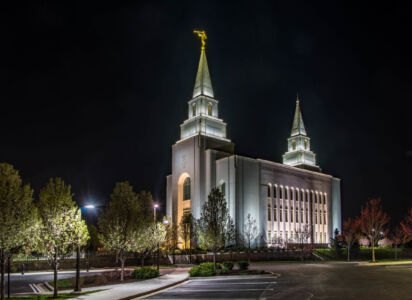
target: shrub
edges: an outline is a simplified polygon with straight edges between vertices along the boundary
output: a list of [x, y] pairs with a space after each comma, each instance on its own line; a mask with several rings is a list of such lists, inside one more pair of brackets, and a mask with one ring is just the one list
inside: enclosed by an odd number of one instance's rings
[[237, 264], [240, 270], [247, 270], [249, 265], [248, 261], [238, 261]]
[[228, 273], [228, 269], [224, 268], [220, 270], [217, 270], [217, 274], [223, 275], [227, 275]]
[[231, 270], [233, 269], [234, 263], [230, 261], [226, 261], [224, 262], [223, 263], [224, 269]]
[[132, 274], [132, 277], [136, 279], [147, 279], [154, 278], [159, 276], [159, 274], [158, 270], [150, 267], [143, 267], [141, 268], [135, 269]]
[[214, 268], [214, 264], [210, 262], [205, 262], [207, 263], [201, 263], [200, 265], [193, 267], [190, 271], [189, 269], [189, 274], [191, 277], [198, 276], [204, 277], [208, 276], [212, 276], [215, 275]]

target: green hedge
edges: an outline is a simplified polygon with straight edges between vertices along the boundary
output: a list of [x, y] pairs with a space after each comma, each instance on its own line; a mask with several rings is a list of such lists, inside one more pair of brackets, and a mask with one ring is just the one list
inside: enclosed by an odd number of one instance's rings
[[248, 261], [238, 261], [237, 264], [240, 270], [247, 270], [249, 265]]
[[224, 269], [228, 270], [232, 270], [234, 266], [234, 263], [230, 261], [227, 261], [223, 262]]
[[202, 263], [199, 265], [194, 267], [190, 270], [189, 271], [189, 275], [192, 277], [196, 277], [198, 276], [203, 277], [212, 276], [216, 274], [214, 270], [214, 263], [210, 262], [205, 262], [207, 263]]
[[141, 268], [135, 269], [132, 274], [132, 277], [136, 279], [147, 279], [154, 278], [159, 276], [159, 271], [156, 269], [149, 267], [143, 267]]

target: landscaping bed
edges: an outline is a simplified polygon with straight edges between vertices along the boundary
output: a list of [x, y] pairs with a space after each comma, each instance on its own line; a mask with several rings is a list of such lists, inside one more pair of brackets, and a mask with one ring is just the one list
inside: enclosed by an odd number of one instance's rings
[[[102, 286], [110, 284], [115, 284], [133, 282], [140, 280], [148, 279], [157, 277], [160, 275], [156, 269], [149, 267], [144, 267], [142, 268], [138, 268], [134, 270], [128, 269], [124, 269], [124, 281], [120, 281], [120, 271], [110, 271], [104, 272], [100, 274], [90, 275], [80, 277], [80, 283], [81, 287], [89, 287]], [[75, 277], [58, 279], [58, 290], [66, 290], [75, 288], [76, 279]], [[53, 288], [53, 281], [47, 283]]]
[[190, 277], [202, 277], [217, 276], [240, 275], [250, 275], [271, 274], [261, 270], [248, 270], [249, 264], [247, 261], [242, 261], [236, 262], [226, 261], [221, 264], [217, 263], [216, 266], [216, 271], [214, 268], [214, 264], [210, 262], [202, 263], [197, 266], [193, 267], [189, 272]]

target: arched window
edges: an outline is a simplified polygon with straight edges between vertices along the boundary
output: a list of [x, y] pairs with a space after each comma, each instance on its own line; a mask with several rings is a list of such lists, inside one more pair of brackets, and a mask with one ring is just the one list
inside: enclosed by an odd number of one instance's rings
[[209, 101], [208, 106], [208, 115], [211, 116], [212, 116], [212, 105]]
[[284, 199], [283, 192], [283, 188], [281, 185], [279, 192], [279, 197], [280, 199]]
[[196, 103], [194, 103], [192, 107], [192, 111], [193, 117], [196, 116]]
[[306, 151], [308, 147], [308, 143], [307, 140], [304, 140], [304, 148]]
[[288, 200], [288, 190], [286, 187], [284, 191], [285, 191], [284, 199], [287, 200]]
[[292, 150], [296, 150], [296, 142], [294, 139], [292, 142]]
[[267, 187], [267, 197], [270, 197], [271, 195], [271, 187], [270, 183]]
[[183, 187], [183, 200], [190, 200], [191, 196], [191, 190], [190, 192], [191, 186], [191, 182], [189, 177], [188, 177], [184, 180]]

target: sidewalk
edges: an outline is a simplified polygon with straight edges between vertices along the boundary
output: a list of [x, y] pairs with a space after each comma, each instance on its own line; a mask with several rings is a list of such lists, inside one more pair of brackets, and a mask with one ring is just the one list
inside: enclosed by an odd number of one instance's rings
[[169, 274], [161, 276], [158, 278], [150, 279], [136, 282], [120, 284], [102, 286], [98, 287], [84, 288], [83, 287], [82, 292], [98, 290], [104, 290], [99, 292], [81, 296], [72, 299], [100, 300], [131, 299], [137, 297], [166, 288], [184, 281], [188, 279], [188, 268], [180, 268], [175, 271]]

